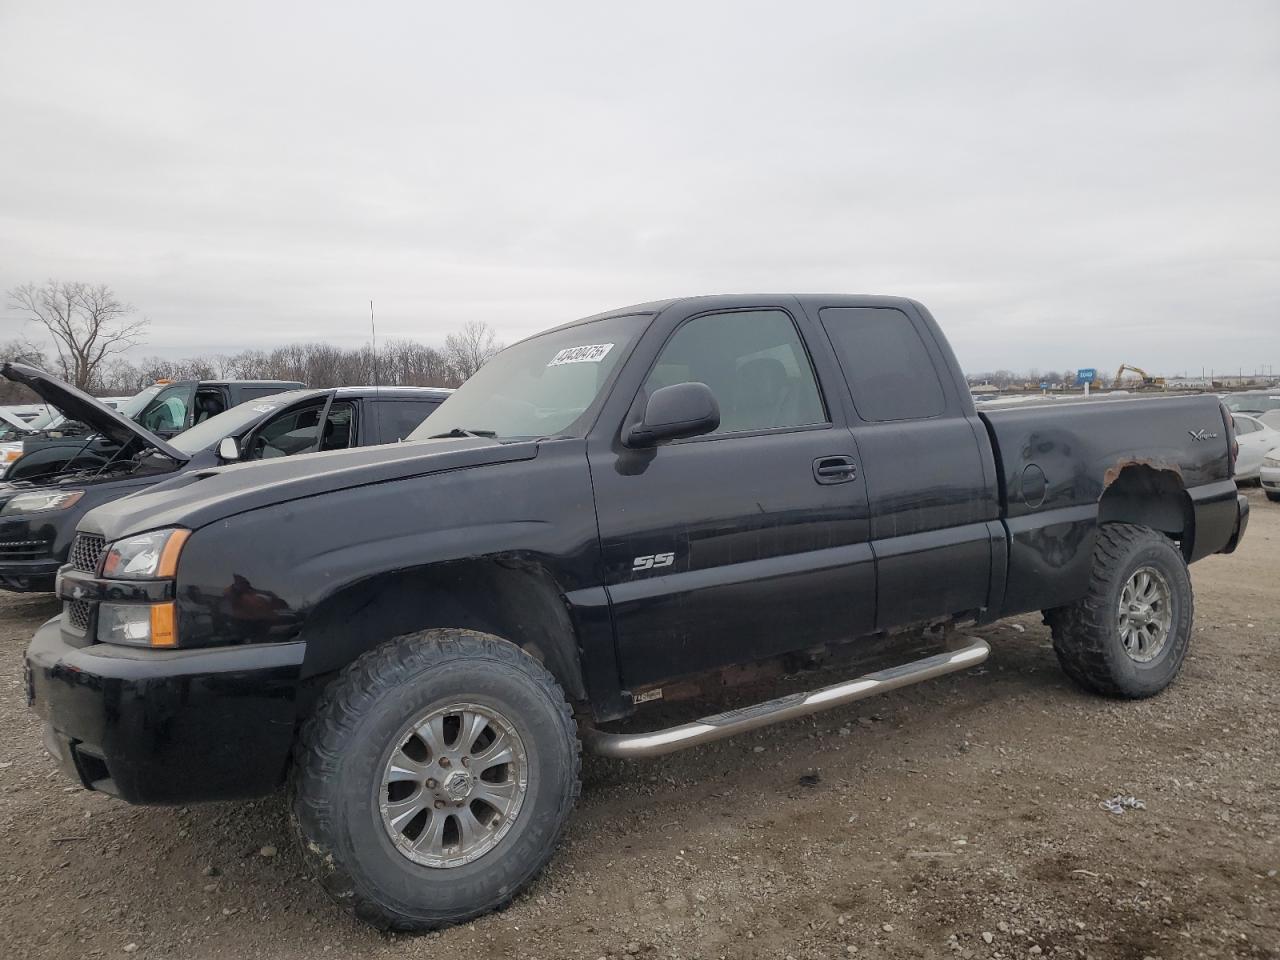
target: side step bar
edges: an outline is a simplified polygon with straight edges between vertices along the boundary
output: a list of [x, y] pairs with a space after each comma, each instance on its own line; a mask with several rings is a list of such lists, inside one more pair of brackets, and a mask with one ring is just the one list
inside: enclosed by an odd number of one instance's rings
[[700, 719], [690, 723], [653, 732], [628, 734], [609, 733], [584, 725], [581, 732], [586, 749], [600, 755], [618, 758], [641, 758], [654, 757], [729, 737], [750, 730], [850, 703], [974, 666], [986, 660], [990, 652], [989, 643], [972, 637], [965, 646], [806, 693], [798, 693]]

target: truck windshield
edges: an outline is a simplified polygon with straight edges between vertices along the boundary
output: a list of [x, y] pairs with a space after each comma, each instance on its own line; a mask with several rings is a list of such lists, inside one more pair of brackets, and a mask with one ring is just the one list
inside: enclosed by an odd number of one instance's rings
[[117, 408], [119, 413], [130, 419], [134, 419], [144, 410], [147, 405], [162, 389], [163, 385], [157, 384], [146, 388], [124, 402]]
[[564, 433], [598, 397], [611, 374], [650, 315], [633, 315], [602, 319], [538, 335], [511, 346], [493, 357], [405, 439], [418, 441], [455, 430], [493, 435], [499, 438], [537, 438]]

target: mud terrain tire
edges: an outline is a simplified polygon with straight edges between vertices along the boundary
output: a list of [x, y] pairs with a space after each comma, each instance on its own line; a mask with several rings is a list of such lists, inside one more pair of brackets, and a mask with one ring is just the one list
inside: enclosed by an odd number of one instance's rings
[[[1192, 631], [1193, 593], [1185, 559], [1175, 543], [1154, 529], [1126, 523], [1105, 523], [1099, 529], [1087, 595], [1074, 603], [1045, 612], [1052, 633], [1054, 650], [1064, 671], [1083, 688], [1106, 696], [1135, 699], [1150, 697], [1164, 690], [1178, 674], [1187, 654]], [[1142, 618], [1157, 618], [1163, 637], [1158, 644], [1150, 640], [1144, 649], [1134, 639], [1149, 621]], [[1158, 597], [1158, 601], [1144, 603], [1142, 597]]]

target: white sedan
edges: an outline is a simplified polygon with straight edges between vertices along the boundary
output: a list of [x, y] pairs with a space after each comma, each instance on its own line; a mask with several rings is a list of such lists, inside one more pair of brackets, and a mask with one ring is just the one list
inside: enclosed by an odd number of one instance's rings
[[1264, 459], [1274, 450], [1280, 450], [1280, 430], [1257, 418], [1236, 412], [1233, 416], [1235, 431], [1239, 445], [1235, 476], [1237, 481], [1255, 480], [1260, 479], [1260, 472]]

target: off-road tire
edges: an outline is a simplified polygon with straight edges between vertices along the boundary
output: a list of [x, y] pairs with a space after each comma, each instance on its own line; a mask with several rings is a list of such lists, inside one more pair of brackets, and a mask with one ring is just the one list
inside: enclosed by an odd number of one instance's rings
[[[1193, 593], [1185, 559], [1175, 543], [1154, 529], [1127, 523], [1106, 523], [1099, 528], [1087, 595], [1074, 603], [1045, 612], [1045, 622], [1051, 628], [1054, 650], [1065, 673], [1084, 689], [1107, 696], [1134, 699], [1150, 697], [1164, 690], [1180, 671], [1190, 644], [1193, 615]], [[1122, 589], [1134, 572], [1144, 566], [1153, 567], [1164, 576], [1170, 589], [1171, 619], [1168, 636], [1158, 654], [1148, 663], [1138, 663], [1127, 654], [1121, 639], [1117, 613]]]
[[[560, 838], [580, 789], [580, 746], [571, 710], [557, 682], [540, 663], [513, 644], [491, 635], [456, 629], [435, 629], [390, 640], [355, 660], [330, 683], [298, 735], [288, 788], [292, 825], [306, 865], [332, 899], [375, 927], [403, 931], [431, 930], [461, 922], [506, 906], [549, 860]], [[497, 845], [470, 863], [446, 868], [423, 866], [400, 853], [387, 834], [377, 802], [384, 763], [402, 726], [420, 712], [461, 699], [494, 706], [516, 726], [527, 755], [528, 788], [512, 826]]]

